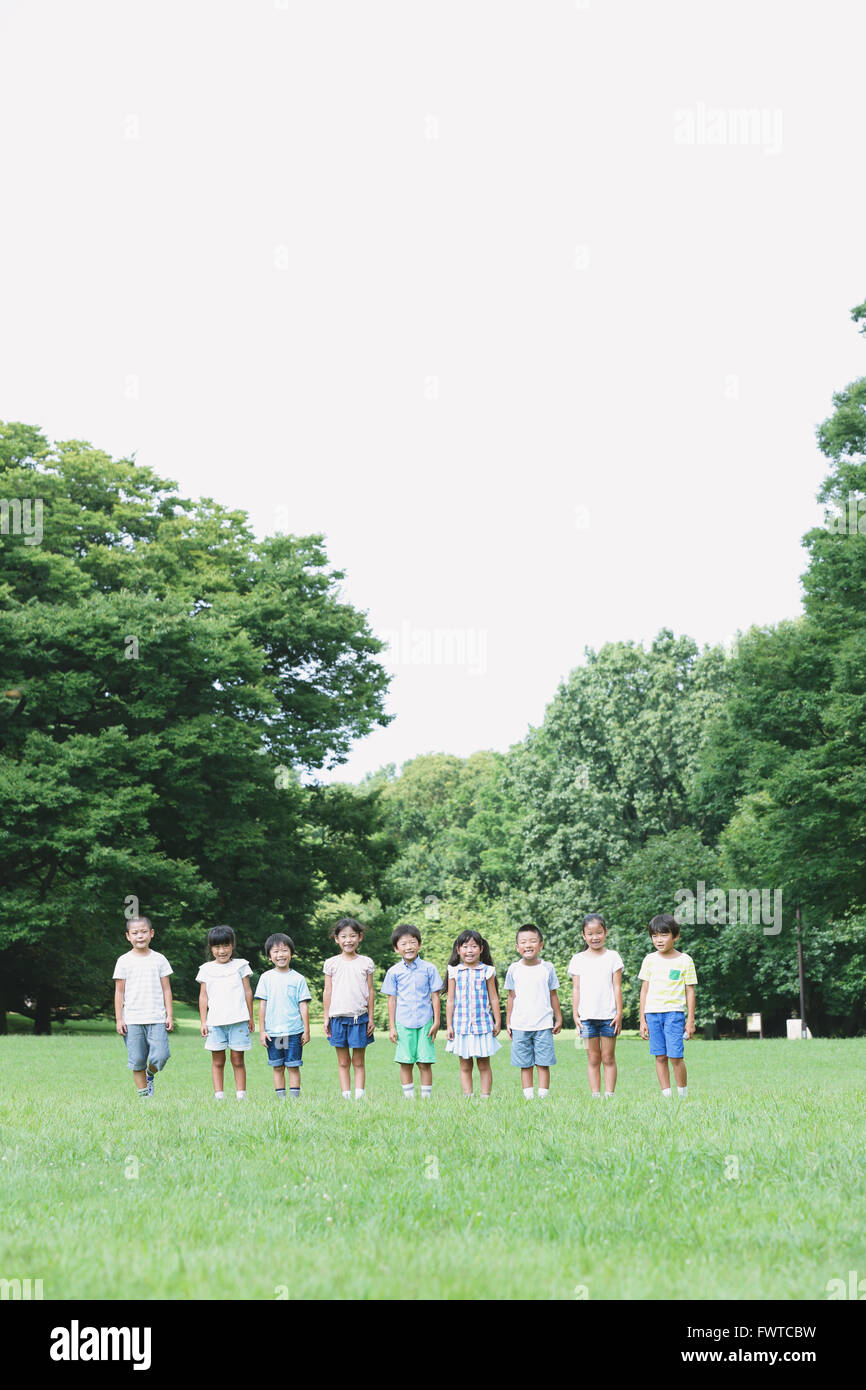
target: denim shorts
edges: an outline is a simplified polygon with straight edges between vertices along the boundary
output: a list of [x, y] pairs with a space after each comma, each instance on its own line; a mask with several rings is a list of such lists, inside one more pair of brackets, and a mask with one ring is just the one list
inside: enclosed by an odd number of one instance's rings
[[367, 1033], [368, 1016], [366, 1012], [355, 1018], [351, 1015], [341, 1016], [331, 1016], [330, 1021], [330, 1044], [335, 1047], [342, 1048], [363, 1048], [374, 1042], [374, 1037]]
[[511, 1063], [515, 1067], [525, 1068], [536, 1066], [548, 1067], [556, 1064], [552, 1028], [527, 1031], [512, 1028]]
[[616, 1037], [616, 1030], [611, 1020], [593, 1019], [581, 1020], [581, 1037], [584, 1041], [600, 1037], [611, 1038]]
[[[302, 1053], [302, 1040], [303, 1034], [299, 1033], [277, 1037], [268, 1037], [267, 1044], [267, 1058], [270, 1065], [276, 1067], [288, 1066], [293, 1068], [303, 1066]], [[278, 1045], [285, 1042], [285, 1047]]]
[[126, 1027], [125, 1041], [128, 1055], [128, 1069], [135, 1071], [143, 1071], [148, 1064], [153, 1072], [164, 1069], [170, 1055], [166, 1025], [162, 1023], [141, 1024], [129, 1023]]
[[213, 1051], [222, 1051], [228, 1049], [235, 1051], [245, 1051], [250, 1049], [251, 1045], [250, 1030], [247, 1022], [239, 1022], [228, 1025], [215, 1025], [209, 1027], [205, 1045], [205, 1049]]
[[682, 1058], [684, 1054], [685, 1013], [680, 1011], [646, 1013], [646, 1020], [649, 1030], [650, 1054], [654, 1056], [667, 1056], [673, 1058]]

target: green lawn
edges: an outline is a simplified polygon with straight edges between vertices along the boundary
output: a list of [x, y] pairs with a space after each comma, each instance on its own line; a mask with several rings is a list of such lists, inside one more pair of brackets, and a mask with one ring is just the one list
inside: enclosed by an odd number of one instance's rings
[[866, 1271], [866, 1243], [861, 1224], [866, 1106], [866, 1041], [691, 1042], [687, 1049], [691, 1093], [686, 1101], [661, 1102], [647, 1045], [631, 1038], [618, 1043], [620, 1078], [615, 1103], [590, 1101], [583, 1057], [570, 1033], [560, 1037], [551, 1097], [526, 1103], [505, 1045], [494, 1061], [494, 1098], [469, 1103], [460, 1096], [457, 1063], [440, 1048], [433, 1103], [403, 1101], [388, 1036], [378, 1036], [369, 1058], [366, 1102], [340, 1100], [333, 1054], [320, 1035], [307, 1048], [302, 1102], [277, 1106], [263, 1049], [251, 1052], [247, 1103], [213, 1102], [207, 1056], [190, 1015], [172, 1039], [172, 1059], [151, 1102], [136, 1098], [121, 1039], [99, 1022], [44, 1038], [14, 1032], [0, 1041], [1, 1278], [42, 1278], [45, 1298], [176, 1298], [288, 1297], [611, 1299], [823, 1299], [828, 1280]]

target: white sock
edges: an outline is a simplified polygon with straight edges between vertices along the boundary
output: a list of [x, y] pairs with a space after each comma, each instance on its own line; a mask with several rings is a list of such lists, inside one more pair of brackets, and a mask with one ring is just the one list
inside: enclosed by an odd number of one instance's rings
[[662, 1097], [668, 1099], [672, 1098], [672, 1092], [670, 1088], [663, 1088], [661, 1092]]
[[548, 1096], [549, 1092], [549, 1088], [538, 1087], [538, 1097], [541, 1098]]
[[236, 1094], [237, 1094], [237, 1100], [241, 1100], [246, 1098], [246, 1090], [238, 1090]]
[[355, 1087], [355, 1100], [359, 1099], [364, 1098], [365, 1094], [364, 1088]]
[[609, 1100], [614, 1098], [614, 1091], [605, 1091], [605, 1099]]
[[523, 1094], [525, 1098], [530, 1099], [534, 1097], [534, 1092], [532, 1086], [528, 1087], [523, 1087]]
[[681, 1087], [678, 1086], [677, 1090], [679, 1097], [686, 1097], [688, 1092], [687, 1086]]
[[402, 1089], [404, 1096], [408, 1099], [414, 1099], [415, 1090], [413, 1082], [408, 1084], [402, 1084]]
[[598, 1092], [592, 1092], [591, 1094], [593, 1099], [601, 1099], [601, 1093], [600, 1091]]
[[341, 1091], [342, 1098], [351, 1099], [351, 1090]]
[[421, 1085], [421, 1095], [422, 1099], [432, 1099], [432, 1085]]
[[490, 1095], [482, 1092], [481, 1094], [481, 1098], [484, 1099], [490, 1099]]
[[215, 1094], [215, 1099], [220, 1100], [225, 1100], [225, 1091], [216, 1091]]

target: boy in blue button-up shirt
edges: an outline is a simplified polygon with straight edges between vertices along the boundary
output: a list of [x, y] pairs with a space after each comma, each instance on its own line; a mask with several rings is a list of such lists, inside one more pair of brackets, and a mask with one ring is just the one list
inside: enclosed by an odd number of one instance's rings
[[390, 1041], [398, 1043], [394, 1060], [400, 1064], [401, 1083], [405, 1099], [415, 1099], [413, 1066], [418, 1065], [422, 1099], [430, 1099], [432, 1095], [432, 1065], [435, 1061], [434, 1040], [440, 1024], [440, 993], [443, 982], [434, 965], [420, 959], [421, 935], [417, 927], [403, 923], [392, 932], [391, 942], [402, 961], [388, 969], [380, 991], [388, 997]]

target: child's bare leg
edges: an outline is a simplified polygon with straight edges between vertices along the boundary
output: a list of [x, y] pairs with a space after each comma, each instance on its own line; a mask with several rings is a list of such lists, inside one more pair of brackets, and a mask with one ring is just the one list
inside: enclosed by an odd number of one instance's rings
[[549, 1090], [550, 1084], [550, 1070], [549, 1066], [538, 1065], [537, 1069], [539, 1093], [543, 1090]]
[[276, 1066], [273, 1068], [274, 1080], [274, 1086], [275, 1090], [285, 1090], [285, 1066]]
[[137, 1090], [144, 1090], [147, 1085], [147, 1075], [146, 1070], [137, 1070], [133, 1072], [133, 1077]]
[[675, 1081], [679, 1088], [684, 1088], [687, 1084], [687, 1072], [685, 1058], [672, 1058], [670, 1059], [673, 1070]]
[[212, 1076], [214, 1092], [219, 1093], [224, 1090], [224, 1086], [225, 1050], [221, 1051], [214, 1051], [212, 1054]]
[[524, 1091], [528, 1090], [532, 1092], [534, 1080], [534, 1071], [532, 1066], [528, 1067], [521, 1067], [521, 1084]]
[[300, 1089], [300, 1068], [294, 1067], [288, 1067], [289, 1084], [290, 1088], [296, 1089]]
[[245, 1055], [243, 1051], [239, 1051], [231, 1050], [231, 1061], [233, 1069], [236, 1088], [237, 1092], [246, 1092], [246, 1078]]
[[460, 1058], [460, 1077], [463, 1094], [470, 1097], [473, 1093], [472, 1058]]
[[400, 1063], [400, 1073], [401, 1085], [409, 1085], [413, 1084], [413, 1064]]
[[418, 1063], [418, 1068], [420, 1079], [422, 1086], [432, 1086], [433, 1080], [432, 1067], [432, 1063]]
[[600, 1040], [597, 1036], [586, 1040], [587, 1058], [587, 1071], [591, 1092], [595, 1094], [600, 1093], [601, 1085], [601, 1061]]
[[482, 1096], [490, 1096], [492, 1089], [492, 1070], [490, 1058], [476, 1058], [480, 1079]]
[[609, 1094], [614, 1093], [617, 1077], [617, 1068], [615, 1058], [615, 1038], [609, 1037], [599, 1039], [601, 1046], [601, 1061], [604, 1067], [605, 1090]]
[[663, 1090], [670, 1089], [671, 1085], [668, 1059], [666, 1055], [656, 1056], [655, 1059], [657, 1074], [660, 1085]]
[[335, 1050], [337, 1055], [339, 1079], [340, 1088], [342, 1093], [350, 1092], [351, 1084], [350, 1054], [348, 1048], [337, 1047]]
[[352, 1066], [354, 1070], [354, 1077], [356, 1090], [365, 1090], [365, 1048], [355, 1048], [352, 1052]]

